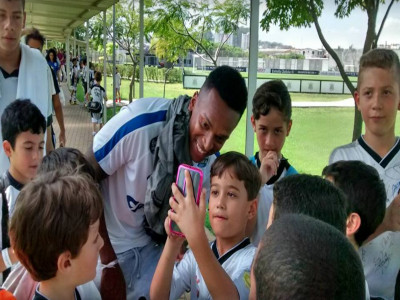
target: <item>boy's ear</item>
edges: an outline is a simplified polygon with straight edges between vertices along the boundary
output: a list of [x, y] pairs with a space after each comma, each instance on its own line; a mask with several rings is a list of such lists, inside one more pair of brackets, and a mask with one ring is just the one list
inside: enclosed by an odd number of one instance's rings
[[57, 263], [58, 272], [64, 273], [69, 271], [70, 268], [72, 264], [71, 263], [71, 259], [72, 257], [70, 252], [68, 251], [64, 251], [66, 252], [61, 253], [58, 258]]
[[360, 110], [359, 105], [360, 99], [360, 95], [358, 91], [356, 90], [354, 93], [354, 99], [358, 110]]
[[292, 120], [289, 120], [287, 127], [287, 132], [286, 136], [289, 136], [292, 125]]
[[192, 97], [189, 103], [188, 109], [191, 113], [192, 112], [198, 97], [199, 93], [197, 90]]
[[10, 158], [10, 157], [12, 153], [12, 149], [13, 150], [11, 145], [9, 141], [5, 140], [3, 142], [3, 147], [4, 151], [8, 158]]
[[251, 115], [251, 122], [254, 132], [256, 132], [256, 125], [254, 115]]
[[356, 213], [352, 212], [347, 219], [346, 224], [346, 236], [352, 236], [357, 232], [361, 225], [361, 220], [360, 216]]
[[258, 200], [257, 198], [253, 200], [250, 203], [248, 215], [248, 218], [249, 220], [254, 218], [255, 217], [257, 213], [258, 204]]

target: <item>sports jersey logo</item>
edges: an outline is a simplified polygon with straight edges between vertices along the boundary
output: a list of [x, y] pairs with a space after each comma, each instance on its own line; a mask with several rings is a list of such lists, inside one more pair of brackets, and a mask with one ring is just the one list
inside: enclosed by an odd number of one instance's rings
[[153, 154], [154, 154], [157, 141], [157, 138], [159, 137], [157, 137], [153, 138], [150, 142], [149, 147], [150, 152]]
[[132, 212], [135, 212], [140, 209], [144, 207], [145, 206], [134, 199], [134, 198], [128, 195], [127, 196], [127, 202], [129, 207]]
[[207, 156], [204, 160], [198, 163], [197, 162], [197, 167], [202, 168], [204, 168], [208, 163], [209, 158]]

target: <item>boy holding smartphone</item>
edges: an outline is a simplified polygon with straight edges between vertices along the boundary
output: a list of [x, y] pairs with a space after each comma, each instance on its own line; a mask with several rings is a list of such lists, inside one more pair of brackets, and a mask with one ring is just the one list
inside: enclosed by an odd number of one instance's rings
[[[153, 278], [150, 291], [151, 299], [176, 299], [186, 291], [190, 290], [192, 299], [217, 299], [223, 297], [229, 299], [247, 299], [249, 294], [248, 278], [255, 250], [246, 234], [246, 224], [257, 214], [257, 199], [261, 184], [261, 179], [258, 169], [242, 154], [235, 152], [229, 152], [217, 158], [210, 169], [211, 187], [209, 202], [209, 212], [211, 225], [216, 237], [215, 241], [209, 244], [204, 230], [204, 223], [206, 203], [204, 188], [201, 194], [199, 206], [194, 201], [192, 185], [189, 174], [186, 170], [187, 193], [186, 198], [181, 194], [175, 184], [171, 185], [174, 198], [170, 197], [170, 204], [173, 210], [169, 211], [168, 216], [165, 221], [165, 228], [168, 234], [168, 238]], [[184, 240], [182, 237], [171, 234], [169, 226], [170, 220], [176, 222], [188, 241], [190, 249], [179, 264], [175, 266], [175, 259]]]

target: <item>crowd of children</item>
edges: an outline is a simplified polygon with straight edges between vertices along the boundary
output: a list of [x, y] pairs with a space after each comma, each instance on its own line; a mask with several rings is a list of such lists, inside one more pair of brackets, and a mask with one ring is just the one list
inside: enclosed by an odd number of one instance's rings
[[[226, 74], [244, 86], [243, 79], [229, 68], [222, 67], [213, 72], [201, 90], [190, 99], [183, 97], [174, 102], [173, 113], [166, 102], [156, 99], [152, 102], [134, 104], [155, 110], [131, 111], [130, 106], [121, 113], [121, 120], [114, 119], [102, 128], [102, 111], [92, 114], [95, 153], [86, 158], [79, 150], [68, 148], [59, 148], [43, 157], [46, 121], [40, 110], [29, 100], [16, 100], [7, 106], [1, 116], [2, 146], [11, 166], [0, 179], [1, 229], [1, 244], [0, 268], [4, 288], [18, 299], [176, 299], [188, 291], [192, 299], [399, 299], [400, 279], [400, 139], [395, 136], [395, 123], [400, 104], [400, 65], [398, 56], [391, 50], [375, 49], [361, 56], [357, 89], [353, 97], [365, 123], [365, 134], [351, 144], [334, 149], [321, 177], [297, 173], [281, 152], [292, 127], [292, 112], [290, 95], [283, 81], [273, 80], [260, 86], [254, 95], [251, 121], [260, 150], [251, 158], [233, 151], [212, 157], [222, 146], [239, 120], [246, 105], [230, 104], [229, 83], [220, 77]], [[106, 192], [112, 181], [98, 183], [107, 176], [129, 186], [139, 173], [145, 183], [149, 177], [143, 172], [160, 162], [166, 165], [165, 178], [157, 178], [169, 200], [170, 209], [163, 221], [167, 239], [162, 246], [150, 244], [146, 238], [134, 248], [119, 242], [126, 229], [121, 230], [122, 223], [131, 221], [131, 214], [144, 207], [143, 203], [126, 194], [129, 211], [121, 213], [117, 223], [110, 223], [116, 215], [109, 216], [117, 206]], [[197, 205], [194, 199], [192, 182], [189, 173], [185, 173], [186, 185], [184, 194], [172, 181], [161, 181], [171, 178], [170, 152], [157, 139], [157, 134], [168, 136], [168, 131], [160, 130], [153, 139], [140, 131], [146, 125], [156, 126], [158, 122], [167, 122], [170, 131], [189, 127], [178, 138], [189, 136], [188, 157], [204, 168], [206, 182]], [[94, 75], [96, 82], [86, 94], [92, 101], [102, 103], [106, 98], [101, 82], [101, 72]], [[209, 243], [204, 227], [206, 212], [216, 239]], [[127, 153], [127, 138], [134, 145], [142, 143], [146, 150]], [[146, 158], [146, 167], [140, 170], [137, 161], [145, 162], [142, 154], [159, 155], [156, 161]], [[176, 235], [170, 231], [170, 220], [178, 225], [185, 237]], [[128, 290], [142, 277], [147, 285], [142, 284], [140, 292]], [[206, 97], [218, 103], [219, 109], [209, 110]], [[190, 249], [178, 260], [185, 238]], [[141, 227], [145, 218], [143, 212], [132, 228]], [[219, 110], [226, 111], [228, 121], [218, 120]], [[12, 299], [12, 295], [1, 289], [0, 299]], [[174, 140], [167, 145], [172, 148], [172, 161], [176, 158]], [[126, 250], [109, 252], [111, 245]], [[127, 256], [134, 264], [123, 264]], [[105, 140], [107, 131], [114, 136]], [[175, 114], [172, 122], [168, 123], [171, 114]], [[128, 119], [131, 112], [135, 118]]]

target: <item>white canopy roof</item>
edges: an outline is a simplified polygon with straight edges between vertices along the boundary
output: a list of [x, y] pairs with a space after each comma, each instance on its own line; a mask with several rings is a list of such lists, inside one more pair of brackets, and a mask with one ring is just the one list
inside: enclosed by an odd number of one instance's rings
[[41, 33], [45, 35], [47, 39], [64, 42], [66, 38], [74, 28], [84, 23], [92, 17], [105, 10], [114, 4], [118, 2], [118, 0], [26, 0], [25, 6], [26, 16], [26, 27], [35, 27], [40, 30]]

